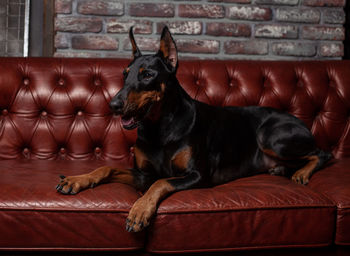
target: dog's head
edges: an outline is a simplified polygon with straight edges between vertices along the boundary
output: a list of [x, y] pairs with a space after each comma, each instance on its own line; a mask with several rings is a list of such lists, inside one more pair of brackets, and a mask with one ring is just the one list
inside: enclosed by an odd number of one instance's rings
[[178, 63], [177, 51], [175, 43], [168, 28], [164, 27], [161, 35], [159, 51], [153, 55], [142, 55], [135, 41], [133, 33], [133, 28], [130, 29], [129, 34], [132, 47], [133, 60], [124, 71], [124, 86], [110, 102], [110, 106], [113, 112], [121, 115], [122, 120], [122, 124], [125, 129], [135, 129], [140, 121], [152, 114], [152, 109], [154, 110], [155, 106], [161, 104], [168, 79], [176, 74]]

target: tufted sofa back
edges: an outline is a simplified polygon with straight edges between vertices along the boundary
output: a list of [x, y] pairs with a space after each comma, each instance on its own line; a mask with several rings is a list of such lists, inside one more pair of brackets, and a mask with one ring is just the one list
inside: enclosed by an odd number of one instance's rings
[[[0, 58], [0, 159], [16, 159], [20, 158], [37, 159], [91, 159], [114, 160], [130, 164], [132, 157], [132, 147], [136, 138], [136, 131], [126, 131], [121, 126], [119, 117], [112, 114], [109, 109], [108, 103], [123, 85], [122, 71], [128, 64], [130, 60], [118, 59], [67, 59], [45, 58]], [[299, 62], [285, 61], [188, 61], [181, 61], [177, 76], [184, 89], [194, 98], [213, 105], [222, 106], [232, 105], [237, 106], [259, 105], [275, 107], [289, 112], [302, 119], [315, 135], [318, 144], [321, 148], [332, 151], [336, 158], [342, 158], [350, 155], [350, 61]]]

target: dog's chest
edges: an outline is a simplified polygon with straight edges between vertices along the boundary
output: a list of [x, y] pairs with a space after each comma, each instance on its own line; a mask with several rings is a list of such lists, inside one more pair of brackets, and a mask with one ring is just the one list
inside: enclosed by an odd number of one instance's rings
[[190, 161], [191, 161], [192, 151], [191, 147], [186, 145], [180, 148], [175, 149], [170, 147], [160, 148], [145, 148], [138, 146], [135, 147], [135, 163], [137, 168], [141, 170], [148, 171], [153, 171], [157, 172], [161, 176], [176, 176], [188, 169]]

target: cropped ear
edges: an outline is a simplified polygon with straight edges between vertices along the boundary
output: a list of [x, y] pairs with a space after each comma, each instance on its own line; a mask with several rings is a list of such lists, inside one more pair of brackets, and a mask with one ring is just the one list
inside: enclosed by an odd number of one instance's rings
[[138, 47], [137, 46], [136, 42], [134, 38], [133, 31], [133, 26], [132, 26], [129, 31], [129, 37], [132, 47], [132, 53], [134, 58], [140, 57], [142, 55]]
[[176, 71], [178, 64], [178, 58], [176, 45], [167, 26], [165, 26], [162, 31], [160, 42], [160, 46], [159, 53], [161, 53], [162, 57], [166, 62], [168, 64], [172, 67], [173, 71]]

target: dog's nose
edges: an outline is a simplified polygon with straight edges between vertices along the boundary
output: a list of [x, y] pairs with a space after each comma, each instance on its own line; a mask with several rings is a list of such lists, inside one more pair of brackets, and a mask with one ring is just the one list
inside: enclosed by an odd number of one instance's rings
[[124, 102], [122, 100], [118, 99], [112, 99], [109, 104], [112, 111], [118, 114], [120, 114], [121, 113], [124, 106]]

